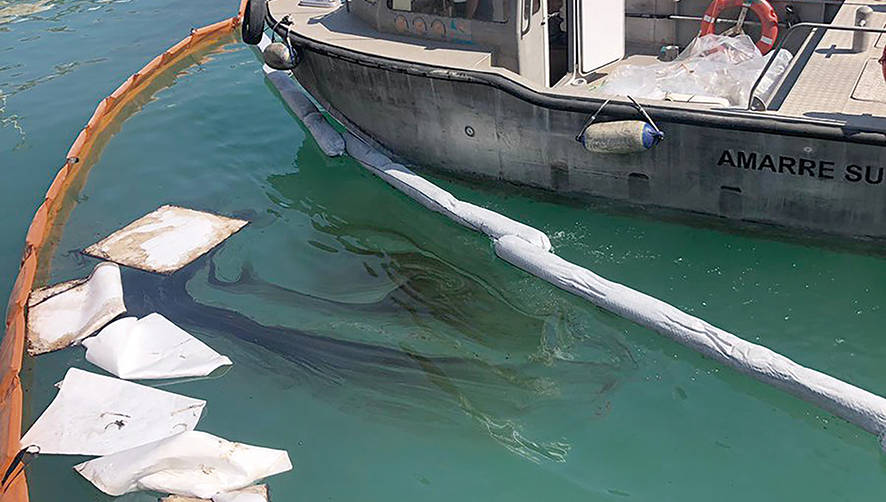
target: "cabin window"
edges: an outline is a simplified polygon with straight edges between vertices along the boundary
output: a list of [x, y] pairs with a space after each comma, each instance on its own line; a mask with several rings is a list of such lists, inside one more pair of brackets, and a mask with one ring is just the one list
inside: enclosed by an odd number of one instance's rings
[[404, 11], [434, 16], [467, 19], [471, 19], [479, 21], [506, 23], [508, 19], [508, 0], [387, 0], [387, 5], [389, 9], [397, 11]]

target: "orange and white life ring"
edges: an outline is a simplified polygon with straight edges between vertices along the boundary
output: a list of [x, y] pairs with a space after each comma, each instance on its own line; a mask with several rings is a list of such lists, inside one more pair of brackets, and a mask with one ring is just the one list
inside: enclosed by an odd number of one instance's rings
[[[715, 24], [721, 12], [726, 9], [739, 7], [751, 9], [759, 19], [761, 24], [761, 38], [755, 44], [763, 55], [770, 51], [775, 43], [778, 33], [778, 17], [774, 9], [767, 0], [714, 0], [709, 6], [704, 14], [700, 32], [701, 36], [715, 33]], [[743, 14], [739, 21], [743, 23]]]

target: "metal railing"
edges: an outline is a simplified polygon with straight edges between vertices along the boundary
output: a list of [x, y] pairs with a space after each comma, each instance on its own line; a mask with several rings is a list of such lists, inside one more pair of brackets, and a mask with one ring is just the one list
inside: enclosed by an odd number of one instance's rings
[[796, 31], [802, 28], [830, 30], [857, 32], [882, 33], [886, 33], [886, 28], [872, 28], [856, 26], [834, 25], [822, 23], [804, 22], [792, 25], [784, 36], [780, 38], [771, 52], [773, 56], [769, 58], [766, 64], [752, 87], [749, 95], [748, 110], [763, 111], [767, 109], [768, 104], [758, 99], [758, 106], [762, 104], [762, 108], [755, 108], [754, 93], [775, 60], [775, 57], [792, 34]]

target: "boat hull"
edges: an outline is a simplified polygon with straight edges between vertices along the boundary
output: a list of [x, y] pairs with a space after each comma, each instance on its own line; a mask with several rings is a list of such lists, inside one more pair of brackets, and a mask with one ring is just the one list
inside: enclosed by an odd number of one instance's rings
[[[858, 239], [886, 240], [886, 149], [877, 143], [804, 134], [802, 128], [782, 134], [731, 125], [727, 119], [714, 126], [701, 118], [693, 123], [691, 112], [682, 114], [678, 120], [652, 115], [667, 137], [661, 144], [646, 152], [614, 155], [588, 152], [575, 138], [588, 118], [588, 112], [565, 110], [534, 103], [488, 83], [447, 78], [372, 65], [362, 61], [306, 50], [302, 64], [293, 72], [301, 84], [333, 114], [392, 152], [399, 160], [422, 169], [429, 168], [468, 177], [498, 180], [543, 189], [570, 197], [599, 197], [639, 205], [673, 209], [739, 222], [761, 223]], [[625, 117], [606, 117], [607, 107], [598, 121]]]

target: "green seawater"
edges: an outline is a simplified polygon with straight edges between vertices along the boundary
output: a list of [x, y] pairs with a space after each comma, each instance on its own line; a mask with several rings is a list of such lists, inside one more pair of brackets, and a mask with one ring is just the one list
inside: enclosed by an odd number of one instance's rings
[[[251, 224], [204, 258], [167, 278], [124, 268], [126, 301], [132, 316], [158, 311], [233, 360], [234, 367], [205, 379], [143, 383], [209, 401], [198, 429], [233, 440], [289, 450], [295, 470], [268, 479], [274, 501], [619, 501], [881, 501], [886, 487], [886, 458], [872, 436], [812, 406], [712, 362], [656, 334], [596, 308], [496, 259], [488, 240], [420, 207], [347, 158], [327, 159], [264, 79], [253, 51], [233, 42], [216, 49], [201, 64], [186, 67], [123, 125], [92, 168], [53, 258], [53, 282], [87, 275], [96, 262], [78, 251], [162, 204], [171, 203], [250, 219]], [[667, 301], [736, 334], [885, 396], [886, 259], [851, 248], [685, 224], [603, 206], [559, 202], [537, 193], [425, 175], [463, 199], [497, 211], [548, 232], [558, 255]], [[233, 15], [235, 2], [211, 0], [55, 1], [38, 5], [49, 9], [0, 21], [0, 165], [5, 176], [0, 221], [0, 284], [5, 295], [12, 286], [28, 222], [69, 146], [97, 103], [126, 77], [193, 28]], [[81, 457], [41, 456], [28, 469], [32, 501], [111, 501], [70, 469]], [[77, 347], [26, 360], [26, 428], [55, 396], [54, 385], [71, 365], [100, 373]], [[155, 502], [158, 494], [132, 493], [116, 500]]]

